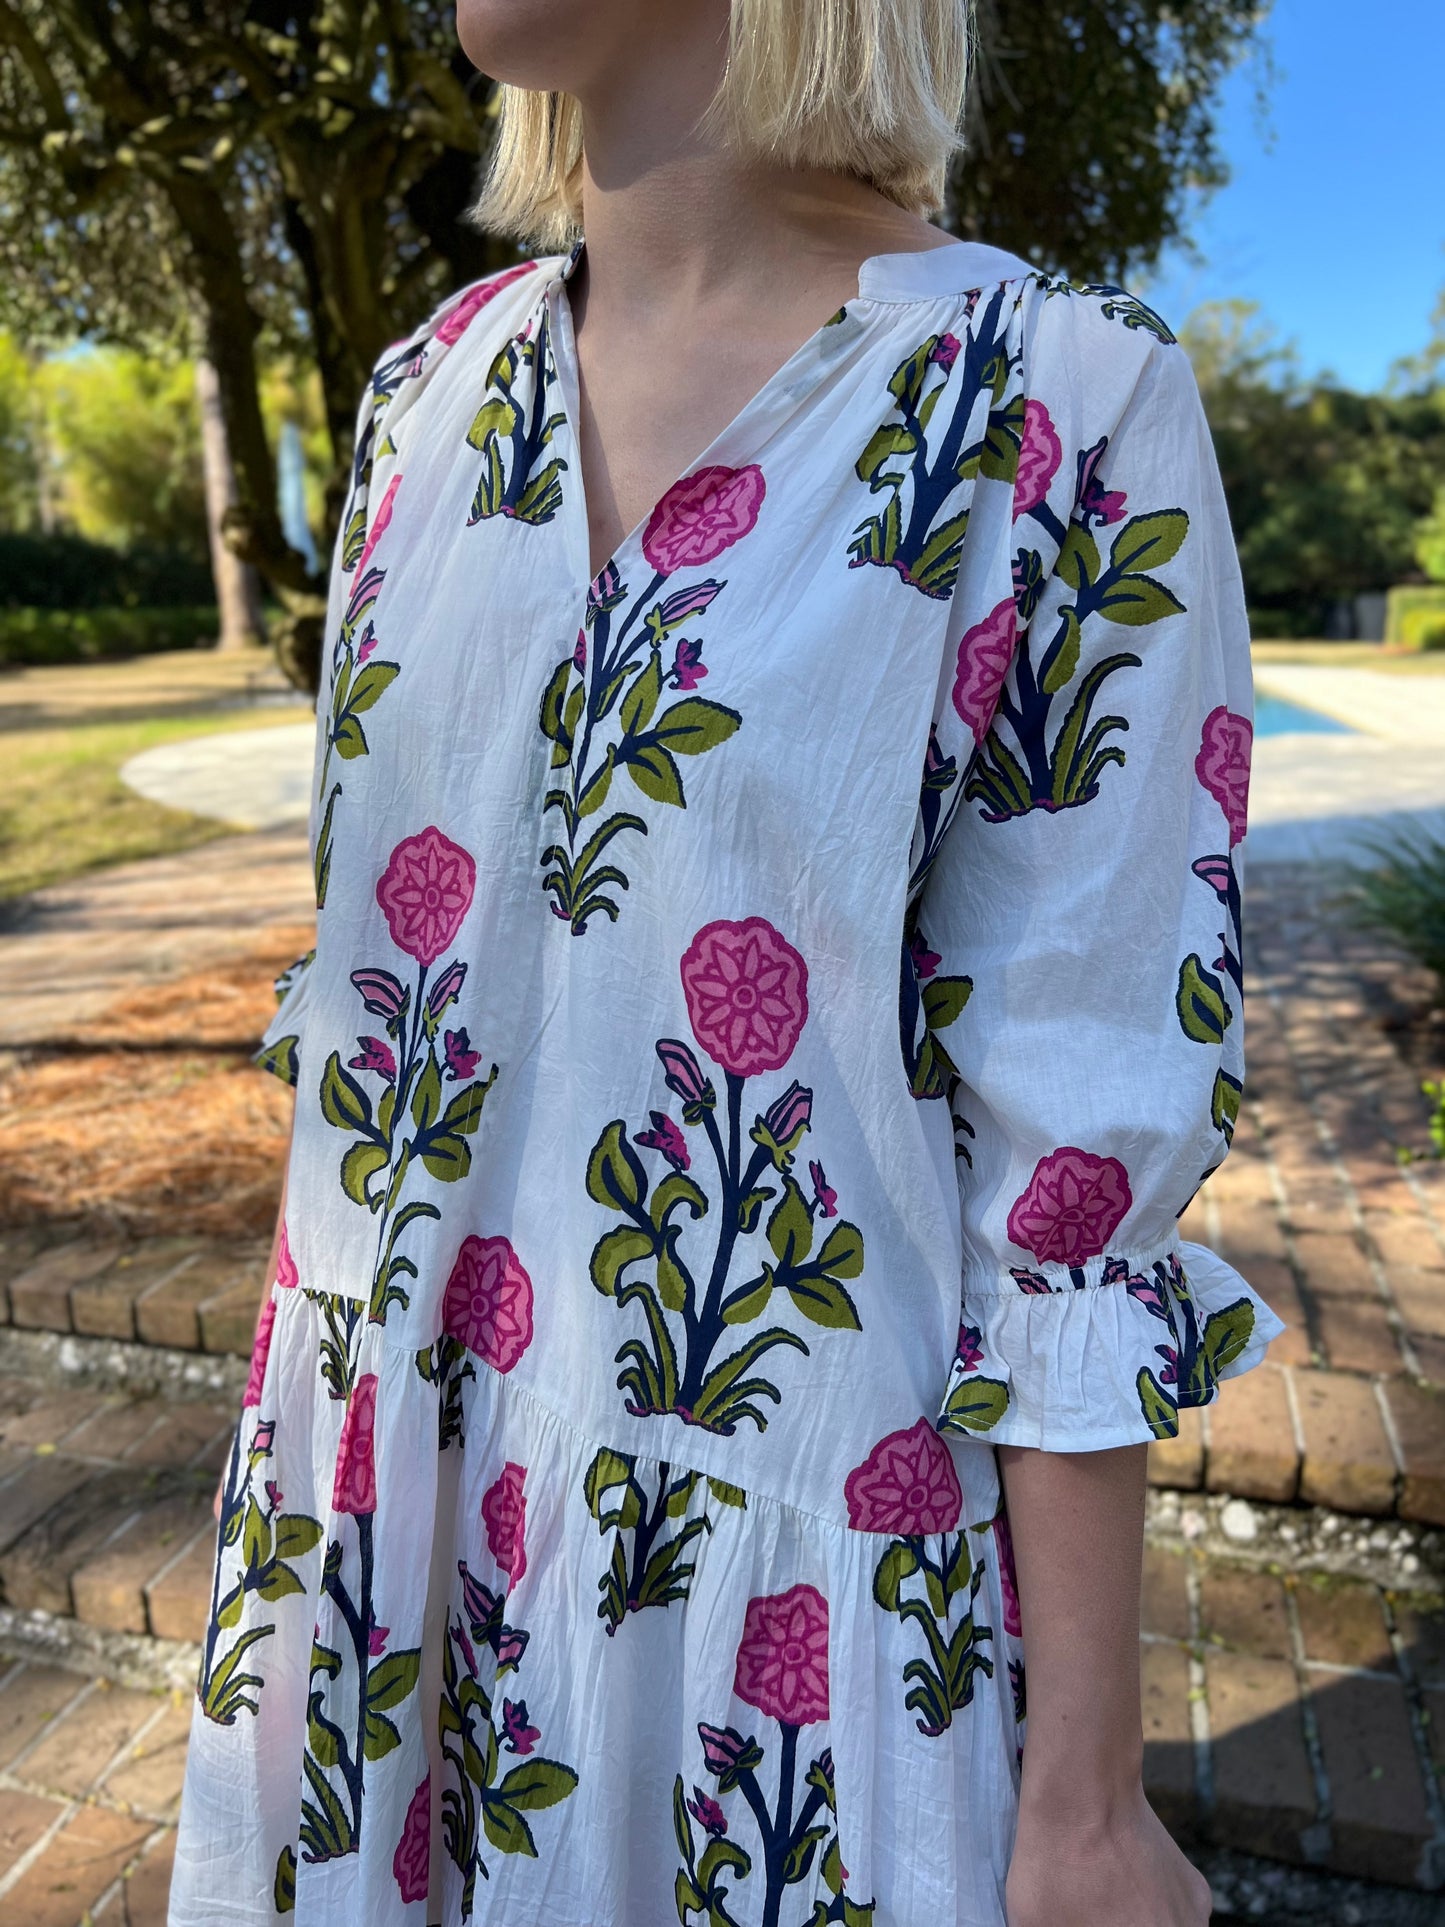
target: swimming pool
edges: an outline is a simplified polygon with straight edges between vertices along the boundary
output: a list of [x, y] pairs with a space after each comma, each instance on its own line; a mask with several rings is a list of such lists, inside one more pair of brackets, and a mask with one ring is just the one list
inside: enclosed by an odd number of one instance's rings
[[1257, 737], [1302, 733], [1355, 733], [1348, 726], [1325, 714], [1263, 691], [1257, 691], [1255, 696], [1254, 732]]

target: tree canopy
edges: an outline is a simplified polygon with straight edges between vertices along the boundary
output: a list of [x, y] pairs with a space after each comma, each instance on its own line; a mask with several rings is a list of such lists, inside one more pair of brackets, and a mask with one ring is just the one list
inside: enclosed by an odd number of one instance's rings
[[1191, 353], [1212, 430], [1257, 633], [1321, 634], [1332, 603], [1408, 580], [1417, 572], [1440, 477], [1445, 473], [1445, 390], [1422, 385], [1391, 394], [1357, 394], [1327, 377], [1303, 380], [1292, 351], [1275, 340], [1250, 303], [1214, 303], [1193, 317], [1180, 336]]
[[[489, 89], [457, 49], [449, 0], [0, 0], [0, 320], [31, 346], [82, 338], [150, 349], [166, 344], [202, 353], [215, 365], [239, 494], [227, 527], [230, 546], [260, 568], [288, 611], [282, 651], [295, 673], [314, 676], [325, 587], [283, 536], [261, 400], [262, 363], [281, 350], [317, 368], [338, 486], [326, 508], [335, 519], [359, 391], [381, 347], [414, 324], [441, 294], [514, 256], [466, 224], [487, 124]], [[969, 107], [970, 147], [955, 171], [949, 217], [960, 232], [1005, 245], [1080, 277], [1116, 276], [1149, 260], [1180, 231], [1191, 193], [1222, 178], [1211, 115], [1220, 78], [1249, 45], [1265, 6], [1244, 0], [979, 0], [981, 54]]]

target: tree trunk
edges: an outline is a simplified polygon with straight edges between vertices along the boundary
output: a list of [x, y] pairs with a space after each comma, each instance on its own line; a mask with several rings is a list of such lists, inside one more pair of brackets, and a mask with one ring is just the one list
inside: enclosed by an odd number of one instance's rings
[[204, 481], [211, 562], [219, 612], [219, 650], [228, 651], [261, 645], [265, 641], [260, 582], [256, 568], [244, 562], [227, 547], [222, 531], [225, 514], [239, 499], [225, 427], [217, 371], [210, 361], [201, 356], [195, 363], [195, 383], [201, 423]]

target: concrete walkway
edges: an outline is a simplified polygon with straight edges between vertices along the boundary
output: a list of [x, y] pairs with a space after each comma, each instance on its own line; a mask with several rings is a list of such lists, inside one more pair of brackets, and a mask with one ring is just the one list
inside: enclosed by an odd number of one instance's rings
[[[1333, 717], [1355, 734], [1274, 734], [1256, 741], [1249, 856], [1263, 862], [1336, 862], [1365, 855], [1372, 839], [1393, 828], [1445, 839], [1445, 677], [1378, 673], [1371, 670], [1298, 665], [1261, 665], [1255, 674], [1258, 689]], [[120, 772], [128, 784], [151, 800], [253, 830], [278, 829], [306, 823], [314, 742], [311, 723], [209, 736], [152, 749], [130, 760]]]

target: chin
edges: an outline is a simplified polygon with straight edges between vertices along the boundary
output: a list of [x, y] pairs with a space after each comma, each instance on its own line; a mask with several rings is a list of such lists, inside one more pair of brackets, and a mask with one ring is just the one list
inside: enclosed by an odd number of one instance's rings
[[598, 59], [604, 58], [609, 41], [619, 38], [635, 9], [622, 0], [456, 0], [456, 30], [462, 50], [477, 69], [493, 79], [524, 88], [574, 92]]

